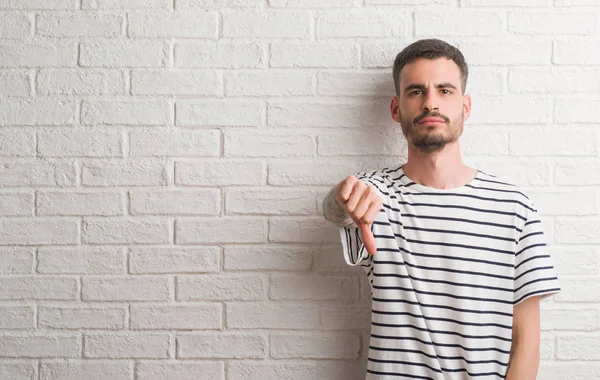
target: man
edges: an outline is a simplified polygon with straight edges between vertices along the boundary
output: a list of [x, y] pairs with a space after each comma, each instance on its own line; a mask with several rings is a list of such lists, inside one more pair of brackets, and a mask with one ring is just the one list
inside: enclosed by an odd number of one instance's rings
[[408, 159], [404, 165], [347, 177], [330, 191], [323, 202], [325, 218], [339, 226], [345, 260], [350, 265], [362, 265], [371, 283], [372, 313], [367, 379], [422, 379], [445, 380], [482, 379], [535, 380], [539, 364], [540, 324], [539, 301], [561, 290], [546, 243], [538, 213], [529, 197], [510, 182], [462, 164], [458, 140], [471, 110], [471, 97], [465, 94], [468, 71], [463, 55], [458, 49], [440, 40], [426, 39], [411, 44], [397, 55], [393, 71], [396, 93], [390, 104], [392, 118], [400, 124], [408, 145]]

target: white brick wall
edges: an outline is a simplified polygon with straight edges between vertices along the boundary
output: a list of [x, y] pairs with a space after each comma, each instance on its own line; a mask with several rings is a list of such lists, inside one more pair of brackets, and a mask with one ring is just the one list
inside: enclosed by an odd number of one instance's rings
[[473, 97], [473, 115], [466, 125], [461, 146], [467, 163], [509, 179], [529, 190], [538, 205], [564, 292], [543, 303], [541, 380], [588, 380], [600, 377], [600, 146], [597, 111], [600, 105], [600, 1], [589, 0], [0, 0], [0, 335], [0, 380], [194, 380], [363, 380], [370, 317], [369, 288], [361, 270], [344, 264], [337, 230], [322, 218], [322, 200], [329, 188], [351, 173], [402, 163], [407, 150], [399, 127], [390, 120], [388, 105], [394, 90], [390, 67], [396, 54], [409, 43], [423, 37], [439, 37], [459, 46], [471, 67], [468, 88]]

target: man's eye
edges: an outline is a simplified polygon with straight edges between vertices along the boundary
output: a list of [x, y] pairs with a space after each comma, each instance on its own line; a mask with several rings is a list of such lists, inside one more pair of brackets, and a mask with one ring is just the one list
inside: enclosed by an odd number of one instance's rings
[[417, 95], [421, 93], [421, 91], [419, 90], [414, 90], [416, 91], [412, 91], [411, 94], [412, 95]]
[[446, 94], [451, 94], [451, 91], [446, 89], [442, 89], [442, 92]]

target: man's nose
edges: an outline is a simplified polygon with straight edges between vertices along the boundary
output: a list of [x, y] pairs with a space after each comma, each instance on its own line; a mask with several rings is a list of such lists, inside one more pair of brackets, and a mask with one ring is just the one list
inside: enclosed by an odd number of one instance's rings
[[423, 105], [423, 110], [430, 112], [434, 110], [439, 110], [439, 103], [435, 95], [435, 91], [428, 91], [425, 96], [425, 97]]

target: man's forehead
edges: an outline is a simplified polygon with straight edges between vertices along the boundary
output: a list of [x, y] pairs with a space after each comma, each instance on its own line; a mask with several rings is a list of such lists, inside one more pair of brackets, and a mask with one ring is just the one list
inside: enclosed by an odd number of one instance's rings
[[419, 58], [412, 61], [405, 65], [401, 71], [400, 76], [403, 81], [417, 81], [432, 80], [435, 82], [460, 82], [461, 73], [457, 64], [453, 61], [444, 57], [432, 59]]

